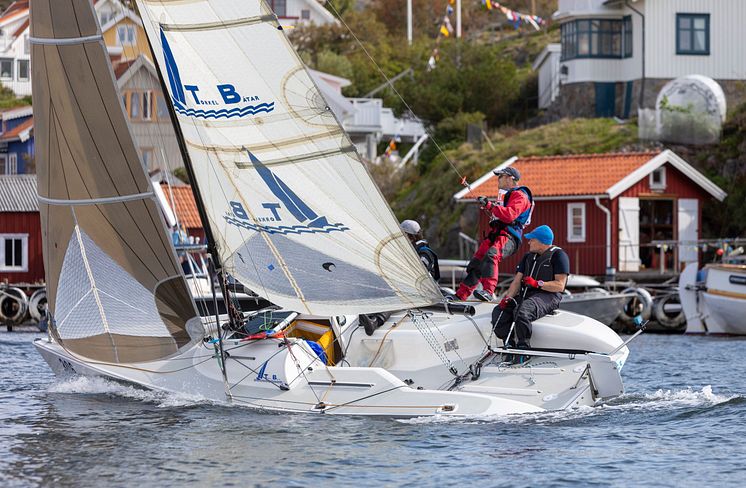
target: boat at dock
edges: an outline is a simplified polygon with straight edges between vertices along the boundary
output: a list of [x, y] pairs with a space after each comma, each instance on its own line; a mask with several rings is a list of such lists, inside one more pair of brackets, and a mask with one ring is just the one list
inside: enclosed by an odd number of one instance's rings
[[746, 335], [746, 265], [738, 264], [709, 264], [700, 270], [695, 263], [687, 266], [680, 276], [679, 283], [679, 291], [681, 304], [686, 316], [687, 324], [686, 333], [737, 335]]

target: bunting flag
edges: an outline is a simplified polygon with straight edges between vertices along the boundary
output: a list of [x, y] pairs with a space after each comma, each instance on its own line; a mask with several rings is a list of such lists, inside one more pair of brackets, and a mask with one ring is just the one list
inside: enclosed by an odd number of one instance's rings
[[395, 139], [391, 139], [387, 148], [384, 153], [385, 157], [389, 158], [390, 159], [392, 155], [396, 150], [397, 148]]
[[451, 37], [454, 32], [454, 30], [449, 17], [454, 13], [454, 9], [450, 6], [455, 3], [455, 0], [449, 0], [449, 5], [446, 5], [446, 10], [445, 15], [439, 25], [438, 32], [436, 39], [436, 44], [427, 62], [427, 71], [434, 70], [439, 59], [439, 54], [438, 47], [442, 39]]
[[482, 2], [485, 6], [487, 10], [497, 9], [505, 16], [507, 20], [513, 24], [514, 28], [518, 29], [524, 22], [529, 24], [537, 30], [540, 30], [541, 26], [547, 25], [547, 21], [539, 16], [520, 13], [521, 12], [514, 11], [502, 5], [494, 0], [482, 0]]

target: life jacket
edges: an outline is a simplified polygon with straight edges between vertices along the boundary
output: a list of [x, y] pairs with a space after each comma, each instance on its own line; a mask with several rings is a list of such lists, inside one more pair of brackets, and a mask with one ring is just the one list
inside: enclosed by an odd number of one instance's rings
[[533, 199], [531, 191], [528, 187], [522, 186], [512, 188], [506, 191], [503, 200], [503, 206], [507, 206], [512, 193], [516, 191], [521, 191], [527, 195], [530, 204], [529, 208], [517, 216], [515, 220], [510, 223], [506, 223], [494, 217], [490, 222], [490, 227], [498, 234], [505, 230], [516, 239], [518, 245], [521, 242], [524, 228], [529, 225], [531, 221], [531, 217], [535, 207], [535, 203]]
[[432, 277], [437, 281], [440, 279], [440, 273], [439, 269], [438, 258], [435, 252], [429, 247], [428, 243], [424, 240], [420, 240], [415, 243], [415, 248], [417, 252], [420, 257], [425, 257], [430, 264], [427, 268]]
[[[526, 267], [524, 276], [530, 276], [538, 281], [540, 280], [545, 282], [555, 280], [554, 270], [551, 264], [551, 260], [555, 252], [562, 251], [561, 247], [555, 246], [551, 246], [548, 250], [541, 254], [534, 253], [533, 258], [526, 261]], [[531, 288], [527, 290], [527, 297], [540, 292], [545, 293], [555, 293]]]

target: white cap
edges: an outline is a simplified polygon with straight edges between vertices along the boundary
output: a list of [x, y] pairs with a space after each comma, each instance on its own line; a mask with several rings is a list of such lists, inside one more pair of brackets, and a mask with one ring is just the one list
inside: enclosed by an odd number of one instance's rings
[[416, 221], [412, 220], [404, 220], [400, 225], [402, 231], [407, 234], [415, 235], [419, 233], [421, 229], [420, 225]]

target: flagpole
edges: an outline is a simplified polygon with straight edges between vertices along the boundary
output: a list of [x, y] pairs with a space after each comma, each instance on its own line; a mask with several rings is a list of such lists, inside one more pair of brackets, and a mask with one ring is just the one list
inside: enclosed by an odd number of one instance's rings
[[461, 38], [461, 0], [456, 0], [457, 5], [456, 32], [456, 36], [457, 38]]
[[412, 11], [412, 0], [407, 0], [407, 33], [408, 43], [411, 47], [413, 38]]

